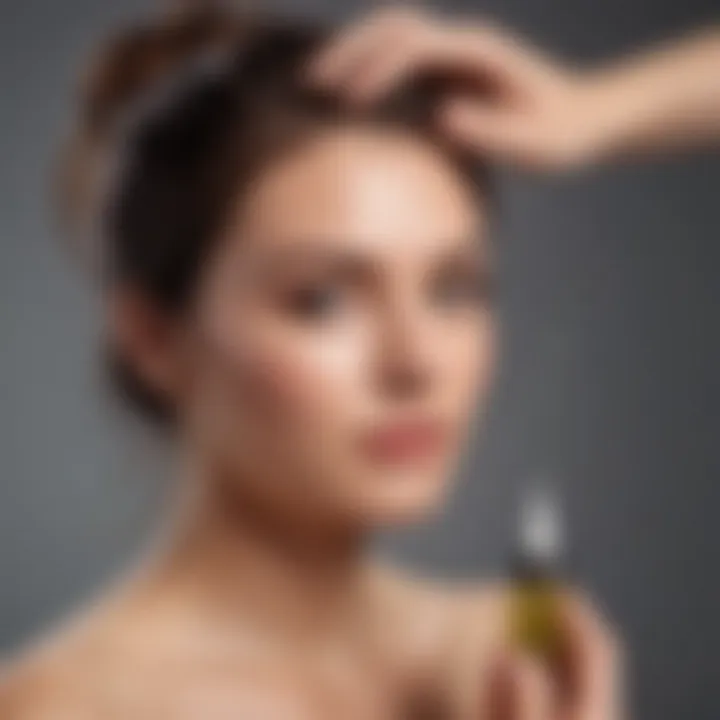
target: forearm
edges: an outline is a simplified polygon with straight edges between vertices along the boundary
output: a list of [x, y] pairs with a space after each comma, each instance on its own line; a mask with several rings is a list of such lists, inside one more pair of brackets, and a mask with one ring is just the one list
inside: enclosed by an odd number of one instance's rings
[[588, 90], [588, 121], [591, 125], [591, 153], [597, 160], [643, 152], [660, 152], [720, 142], [720, 27], [715, 27], [678, 42], [671, 43], [588, 72], [586, 83]]

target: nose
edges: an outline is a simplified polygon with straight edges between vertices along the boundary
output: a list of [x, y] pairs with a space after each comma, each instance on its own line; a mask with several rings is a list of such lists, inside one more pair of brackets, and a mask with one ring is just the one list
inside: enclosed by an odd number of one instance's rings
[[431, 333], [432, 320], [419, 303], [411, 300], [396, 301], [384, 309], [379, 325], [378, 338], [378, 378], [384, 392], [398, 399], [416, 398], [429, 392], [433, 385], [436, 373], [435, 359], [438, 349]]

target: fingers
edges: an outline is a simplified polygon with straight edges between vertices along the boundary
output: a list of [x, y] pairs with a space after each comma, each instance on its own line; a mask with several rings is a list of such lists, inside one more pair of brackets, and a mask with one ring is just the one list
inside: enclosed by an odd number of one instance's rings
[[479, 696], [481, 716], [495, 720], [620, 720], [624, 718], [626, 700], [620, 684], [622, 655], [617, 634], [599, 610], [581, 594], [573, 590], [565, 590], [561, 597], [561, 656], [556, 660], [536, 658], [514, 647], [508, 649], [496, 660], [487, 684], [483, 683]]
[[448, 98], [440, 102], [436, 109], [436, 123], [440, 130], [455, 143], [466, 148], [475, 155], [498, 158], [529, 170], [544, 170], [571, 166], [574, 160], [572, 152], [566, 151], [551, 141], [551, 137], [544, 137], [538, 127], [539, 122], [525, 116], [471, 97], [460, 96]]
[[421, 24], [420, 15], [415, 11], [396, 9], [386, 9], [372, 13], [361, 20], [351, 23], [337, 34], [312, 60], [307, 70], [308, 79], [325, 84], [337, 84], [354, 76], [366, 61], [372, 58], [373, 52], [386, 47], [388, 42], [396, 42], [401, 38], [415, 33], [417, 26]]
[[555, 717], [553, 713], [554, 702], [552, 681], [546, 669], [536, 660], [524, 654], [512, 654], [500, 659], [496, 669], [488, 699], [487, 717], [493, 720], [550, 720]]
[[388, 37], [385, 43], [380, 44], [374, 49], [374, 53], [366, 58], [357, 74], [341, 85], [342, 90], [351, 101], [360, 102], [367, 102], [385, 95], [405, 79], [420, 71], [429, 60], [428, 47], [431, 41], [421, 27], [415, 28], [408, 27]]
[[568, 687], [568, 704], [571, 709], [571, 716], [584, 720], [601, 720], [618, 718], [621, 701], [620, 681], [622, 654], [617, 634], [597, 608], [576, 592], [568, 591], [563, 603], [563, 616], [566, 680]]
[[497, 154], [507, 158], [522, 154], [528, 144], [525, 135], [525, 125], [519, 123], [513, 115], [507, 113], [502, 109], [469, 97], [452, 97], [441, 103], [436, 110], [436, 120], [440, 128], [457, 142], [476, 152]]
[[512, 718], [519, 720], [550, 720], [553, 714], [553, 697], [552, 684], [548, 674], [539, 662], [524, 656], [518, 660], [515, 671], [515, 684], [516, 692]]
[[477, 81], [490, 79], [496, 83], [521, 84], [547, 80], [551, 75], [547, 64], [508, 34], [490, 25], [445, 22], [420, 12], [396, 8], [373, 13], [360, 22], [350, 25], [338, 34], [310, 63], [307, 74], [309, 81], [335, 87], [352, 99], [364, 101], [379, 97], [412, 73], [429, 68], [459, 70], [465, 75], [474, 74]]

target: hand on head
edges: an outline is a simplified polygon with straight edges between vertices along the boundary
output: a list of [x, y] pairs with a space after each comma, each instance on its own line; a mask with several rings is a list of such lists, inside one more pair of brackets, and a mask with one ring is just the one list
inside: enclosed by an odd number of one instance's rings
[[541, 169], [557, 169], [571, 167], [585, 162], [593, 152], [595, 107], [580, 74], [546, 57], [503, 29], [480, 22], [464, 22], [435, 18], [423, 12], [385, 8], [349, 26], [314, 58], [306, 72], [310, 81], [338, 91], [350, 102], [371, 102], [414, 73], [439, 71], [456, 75], [465, 81], [437, 109], [437, 125], [453, 140], [474, 151], [525, 166]]

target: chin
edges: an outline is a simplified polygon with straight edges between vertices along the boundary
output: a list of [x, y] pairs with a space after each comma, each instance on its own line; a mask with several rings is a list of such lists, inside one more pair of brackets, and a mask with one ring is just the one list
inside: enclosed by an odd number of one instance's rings
[[435, 477], [431, 478], [414, 476], [403, 478], [388, 478], [380, 489], [376, 485], [371, 492], [358, 499], [356, 509], [367, 525], [378, 528], [411, 525], [431, 519], [441, 511], [445, 503], [448, 485], [445, 477], [439, 478]]

